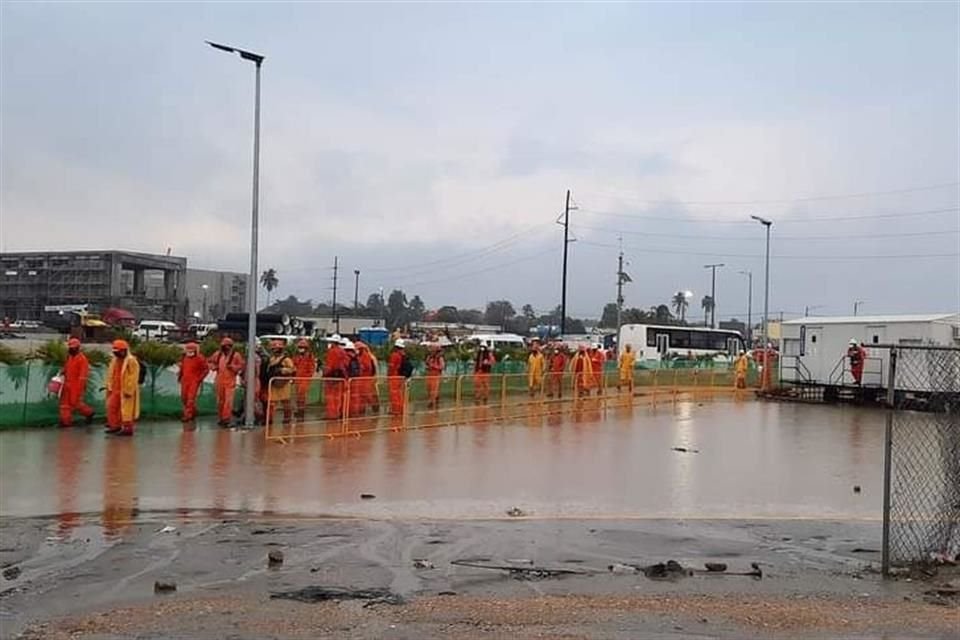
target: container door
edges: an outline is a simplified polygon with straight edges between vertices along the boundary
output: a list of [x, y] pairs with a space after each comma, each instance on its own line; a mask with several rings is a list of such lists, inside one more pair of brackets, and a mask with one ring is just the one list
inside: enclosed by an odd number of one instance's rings
[[824, 358], [824, 353], [822, 335], [822, 327], [806, 327], [804, 350], [805, 355], [799, 358], [809, 370], [811, 380], [819, 382], [827, 382], [832, 364], [827, 363]]

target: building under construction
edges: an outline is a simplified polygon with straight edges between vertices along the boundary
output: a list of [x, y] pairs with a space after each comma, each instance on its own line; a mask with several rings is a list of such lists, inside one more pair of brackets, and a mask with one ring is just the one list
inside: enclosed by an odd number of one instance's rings
[[44, 320], [57, 313], [57, 307], [87, 305], [90, 311], [103, 311], [111, 307], [119, 307], [130, 311], [138, 318], [164, 319], [182, 321], [187, 314], [186, 293], [186, 257], [115, 251], [73, 251], [69, 252], [38, 252], [0, 253], [0, 316], [23, 320]]

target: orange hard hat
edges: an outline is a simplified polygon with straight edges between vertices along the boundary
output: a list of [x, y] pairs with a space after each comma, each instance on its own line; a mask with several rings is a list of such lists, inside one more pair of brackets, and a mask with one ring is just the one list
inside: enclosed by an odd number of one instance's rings
[[68, 340], [67, 343], [68, 348], [79, 348], [81, 345], [81, 341], [77, 338], [73, 337]]
[[127, 342], [121, 339], [118, 339], [113, 341], [112, 345], [112, 349], [115, 351], [129, 350], [129, 346]]
[[221, 346], [233, 346], [233, 343], [234, 344], [232, 339], [228, 337], [224, 337], [221, 341]]

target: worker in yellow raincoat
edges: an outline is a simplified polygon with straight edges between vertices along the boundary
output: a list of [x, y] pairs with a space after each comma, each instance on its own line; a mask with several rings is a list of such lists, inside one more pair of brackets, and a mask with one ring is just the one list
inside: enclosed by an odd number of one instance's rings
[[618, 378], [618, 392], [624, 385], [632, 394], [634, 382], [633, 378], [635, 362], [635, 353], [633, 352], [631, 344], [627, 344], [619, 359], [618, 368], [619, 377]]
[[106, 377], [107, 403], [107, 433], [130, 437], [134, 434], [135, 422], [139, 417], [140, 411], [140, 365], [138, 359], [130, 353], [128, 343], [123, 340], [115, 340], [112, 345], [113, 355], [108, 366]]
[[528, 366], [528, 384], [529, 394], [532, 398], [540, 392], [542, 387], [545, 369], [545, 359], [540, 349], [539, 341], [534, 341], [532, 345], [527, 364]]
[[742, 352], [735, 361], [734, 369], [735, 373], [735, 389], [746, 389], [746, 380], [749, 364], [748, 357], [746, 352]]

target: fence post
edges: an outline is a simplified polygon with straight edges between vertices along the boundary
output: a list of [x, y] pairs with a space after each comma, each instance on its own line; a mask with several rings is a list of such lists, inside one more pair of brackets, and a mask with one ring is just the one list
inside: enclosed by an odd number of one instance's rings
[[888, 368], [887, 410], [885, 425], [884, 446], [884, 476], [882, 516], [882, 548], [881, 569], [884, 576], [889, 575], [890, 565], [890, 524], [892, 469], [892, 453], [893, 419], [895, 408], [897, 349], [891, 346], [889, 355]]

